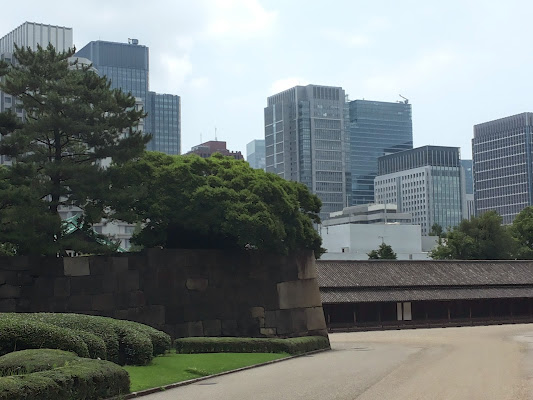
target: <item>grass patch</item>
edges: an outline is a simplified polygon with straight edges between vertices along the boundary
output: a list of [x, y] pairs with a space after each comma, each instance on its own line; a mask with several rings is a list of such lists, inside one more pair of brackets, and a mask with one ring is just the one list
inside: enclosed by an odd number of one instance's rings
[[146, 366], [124, 366], [130, 375], [131, 387], [132, 392], [151, 388], [164, 386], [170, 384], [209, 375], [240, 368], [286, 357], [289, 355], [285, 353], [213, 353], [209, 354], [168, 354], [155, 357], [150, 365]]

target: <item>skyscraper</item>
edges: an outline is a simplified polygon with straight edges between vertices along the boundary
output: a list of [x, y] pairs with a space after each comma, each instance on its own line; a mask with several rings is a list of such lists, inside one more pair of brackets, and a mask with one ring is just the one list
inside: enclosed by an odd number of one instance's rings
[[305, 86], [297, 86], [269, 97], [264, 111], [266, 167], [267, 172], [273, 172], [286, 179], [304, 183], [309, 189], [321, 199], [323, 204], [320, 216], [323, 220], [329, 218], [329, 213], [342, 210], [346, 203], [347, 192], [346, 187], [347, 177], [346, 173], [347, 143], [345, 132], [345, 91], [340, 87], [309, 85]]
[[[65, 51], [73, 47], [73, 33], [72, 28], [30, 22], [26, 22], [21, 25], [0, 39], [0, 60], [10, 63], [14, 62], [13, 55], [15, 44], [20, 47], [28, 47], [35, 51], [40, 46], [46, 48], [50, 43], [59, 51]], [[16, 99], [0, 90], [0, 113], [10, 109], [16, 113], [18, 117], [24, 118], [24, 111]], [[11, 160], [8, 156], [0, 155], [0, 164], [10, 164]]]
[[374, 202], [374, 179], [378, 172], [378, 157], [399, 152], [413, 148], [413, 141], [411, 105], [406, 102], [395, 103], [363, 100], [349, 101], [349, 121], [347, 128], [350, 139], [350, 159], [349, 170], [351, 174], [351, 181], [348, 189], [351, 193], [351, 205], [362, 205]]
[[265, 140], [254, 140], [247, 144], [247, 157], [246, 159], [252, 168], [257, 169], [265, 169], [266, 165], [265, 160]]
[[474, 191], [476, 216], [490, 210], [494, 210], [503, 217], [503, 224], [510, 224], [522, 209], [533, 204], [533, 173], [532, 169], [533, 151], [532, 139], [533, 127], [533, 113], [528, 112], [516, 115], [480, 124], [474, 126], [474, 136], [472, 140], [472, 144], [474, 179]]
[[472, 160], [461, 160], [461, 164], [464, 178], [465, 182], [465, 203], [463, 209], [463, 218], [470, 220], [475, 214], [474, 188], [473, 177], [473, 164]]
[[381, 157], [378, 160], [378, 175], [375, 179], [375, 192], [376, 202], [384, 204], [389, 203], [397, 204], [399, 212], [412, 214], [414, 224], [421, 224], [422, 235], [428, 235], [433, 224], [438, 224], [445, 229], [456, 226], [460, 223], [463, 217], [464, 190], [459, 148], [436, 146], [426, 146]]
[[169, 154], [181, 154], [181, 102], [179, 96], [166, 94], [159, 94], [149, 91], [149, 48], [139, 44], [137, 39], [130, 39], [128, 43], [122, 43], [103, 41], [91, 41], [74, 55], [90, 59], [101, 76], [106, 76], [111, 82], [111, 88], [119, 88], [142, 100], [144, 109], [147, 114], [145, 121], [145, 132], [153, 135], [152, 139], [147, 145], [147, 150], [159, 151]]

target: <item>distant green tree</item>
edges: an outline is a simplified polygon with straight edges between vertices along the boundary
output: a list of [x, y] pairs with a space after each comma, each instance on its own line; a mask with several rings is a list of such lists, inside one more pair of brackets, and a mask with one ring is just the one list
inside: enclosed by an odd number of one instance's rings
[[533, 259], [533, 207], [530, 206], [523, 209], [515, 218], [510, 228], [511, 233], [516, 241], [516, 250], [513, 258], [522, 259]]
[[133, 236], [132, 242], [146, 247], [161, 246], [167, 248], [249, 248], [285, 254], [298, 249], [312, 249], [317, 257], [322, 254], [321, 239], [313, 225], [320, 222], [319, 215], [321, 203], [317, 196], [311, 194], [305, 185], [283, 179], [279, 176], [251, 168], [248, 163], [216, 154], [206, 159], [195, 156], [173, 156], [147, 151], [141, 159], [110, 168], [111, 192], [113, 196], [112, 207], [116, 212], [114, 217], [132, 223], [141, 222], [142, 230]]
[[391, 246], [384, 243], [382, 243], [377, 250], [373, 250], [367, 254], [370, 260], [371, 259], [397, 259], [397, 255], [393, 250]]
[[[135, 109], [135, 98], [118, 90], [110, 89], [110, 84], [105, 77], [100, 77], [89, 68], [77, 65], [75, 61], [68, 61], [75, 51], [57, 52], [51, 45], [44, 49], [40, 47], [35, 51], [16, 47], [14, 54], [17, 64], [7, 66], [4, 62], [0, 66], [0, 90], [14, 97], [14, 106], [22, 108], [26, 114], [22, 122], [10, 111], [0, 114], [0, 154], [12, 157], [15, 165], [28, 167], [14, 169], [11, 178], [15, 180], [31, 179], [32, 201], [39, 200], [44, 204], [50, 220], [55, 219], [52, 233], [47, 229], [42, 232], [50, 236], [50, 248], [44, 252], [54, 254], [65, 251], [66, 241], [71, 250], [77, 251], [75, 239], [64, 237], [58, 213], [59, 206], [74, 206], [82, 209], [84, 217], [83, 228], [87, 229], [105, 215], [106, 205], [103, 199], [109, 187], [101, 160], [110, 159], [114, 162], [123, 162], [141, 155], [149, 138], [136, 129], [144, 113]], [[19, 243], [18, 253], [42, 253], [43, 249], [33, 248]], [[34, 208], [27, 208], [26, 212], [33, 212]], [[78, 242], [85, 249], [86, 243]], [[23, 174], [16, 178], [15, 173]], [[31, 171], [33, 176], [25, 175]], [[37, 214], [31, 218], [40, 218]]]
[[442, 238], [446, 236], [446, 235], [443, 228], [440, 224], [436, 223], [434, 223], [431, 228], [431, 231], [429, 232], [429, 236], [437, 236], [440, 238]]
[[451, 259], [474, 260], [510, 259], [514, 253], [515, 243], [510, 233], [509, 229], [502, 225], [502, 218], [494, 211], [489, 211], [478, 217], [474, 217], [470, 220], [463, 220], [459, 225], [448, 232], [445, 239], [429, 255], [434, 259]]

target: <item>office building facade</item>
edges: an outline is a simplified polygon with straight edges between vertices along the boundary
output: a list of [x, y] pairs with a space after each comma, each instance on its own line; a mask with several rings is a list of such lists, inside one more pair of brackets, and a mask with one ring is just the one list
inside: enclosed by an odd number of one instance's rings
[[225, 141], [209, 141], [192, 147], [190, 151], [185, 155], [195, 154], [203, 158], [207, 158], [216, 153], [219, 153], [225, 156], [229, 156], [234, 158], [237, 160], [244, 160], [243, 154], [239, 151], [231, 151], [227, 149], [227, 145]]
[[91, 41], [74, 55], [90, 59], [101, 76], [106, 76], [111, 82], [111, 88], [116, 88], [128, 93], [142, 100], [144, 109], [147, 114], [144, 124], [145, 132], [153, 135], [152, 139], [147, 145], [148, 150], [163, 152], [169, 154], [181, 154], [181, 100], [179, 96], [167, 94], [160, 94], [149, 91], [149, 48], [139, 44], [137, 39], [130, 39], [128, 43], [122, 43], [103, 41]]
[[463, 206], [463, 218], [469, 220], [475, 215], [474, 185], [473, 180], [473, 160], [461, 160], [462, 171], [464, 176], [465, 196], [465, 202]]
[[246, 148], [247, 150], [247, 155], [246, 159], [252, 168], [257, 169], [266, 169], [265, 154], [265, 140], [253, 140], [252, 142], [248, 143]]
[[378, 158], [378, 175], [375, 179], [375, 195], [377, 203], [390, 203], [397, 204], [399, 212], [410, 213], [413, 218], [413, 223], [421, 225], [422, 235], [429, 235], [433, 224], [438, 224], [446, 230], [459, 224], [463, 218], [464, 192], [464, 180], [462, 173], [459, 148], [435, 146], [426, 146]]
[[474, 126], [474, 136], [472, 140], [473, 167], [474, 177], [474, 191], [476, 215], [480, 215], [492, 209], [502, 216], [504, 224], [510, 224], [521, 210], [533, 204], [533, 173], [532, 169], [533, 151], [532, 141], [533, 125], [533, 113], [527, 112], [516, 115], [480, 124]]
[[349, 101], [349, 120], [347, 127], [350, 140], [350, 161], [349, 168], [351, 180], [348, 190], [351, 191], [351, 205], [362, 205], [374, 202], [374, 180], [378, 172], [378, 157], [399, 152], [413, 148], [412, 116], [411, 105], [407, 101], [395, 103], [364, 100]]
[[264, 111], [265, 131], [265, 155], [267, 172], [275, 173], [286, 179], [301, 182], [320, 198], [323, 204], [320, 216], [326, 220], [331, 212], [342, 210], [347, 204], [347, 175], [346, 166], [348, 154], [348, 141], [345, 130], [345, 122], [347, 110], [345, 106], [345, 91], [340, 87], [309, 85], [305, 86], [297, 86], [269, 97]]

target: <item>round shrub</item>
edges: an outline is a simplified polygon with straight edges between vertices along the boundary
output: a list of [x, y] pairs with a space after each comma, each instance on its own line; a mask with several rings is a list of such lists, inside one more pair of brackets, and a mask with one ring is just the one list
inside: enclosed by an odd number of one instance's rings
[[27, 349], [52, 348], [75, 352], [79, 357], [89, 357], [88, 347], [82, 339], [71, 330], [40, 322], [33, 320], [22, 320], [18, 317], [10, 318], [8, 314], [0, 314], [0, 356], [14, 351]]
[[150, 339], [152, 343], [153, 347], [153, 356], [164, 354], [170, 350], [172, 344], [171, 337], [167, 334], [163, 332], [144, 324], [134, 322], [130, 321], [120, 321], [123, 323], [132, 328], [142, 332], [147, 335]]
[[103, 339], [90, 332], [85, 331], [81, 330], [73, 329], [72, 332], [79, 336], [87, 345], [89, 354], [89, 358], [96, 359], [107, 359], [106, 345]]
[[[0, 364], [8, 365], [12, 368], [17, 366], [16, 361], [20, 361], [25, 368], [29, 365], [39, 371], [22, 375], [13, 375], [0, 377], [0, 400], [24, 400], [33, 398], [43, 400], [59, 400], [82, 399], [92, 400], [108, 398], [129, 393], [129, 376], [127, 372], [116, 364], [107, 361], [79, 358], [71, 353], [45, 349], [37, 349], [12, 353], [0, 358]], [[39, 362], [39, 354], [47, 362]]]
[[9, 353], [0, 357], [0, 376], [19, 375], [48, 370], [55, 368], [62, 367], [67, 363], [71, 362], [80, 358], [75, 353], [54, 349], [29, 349]]

